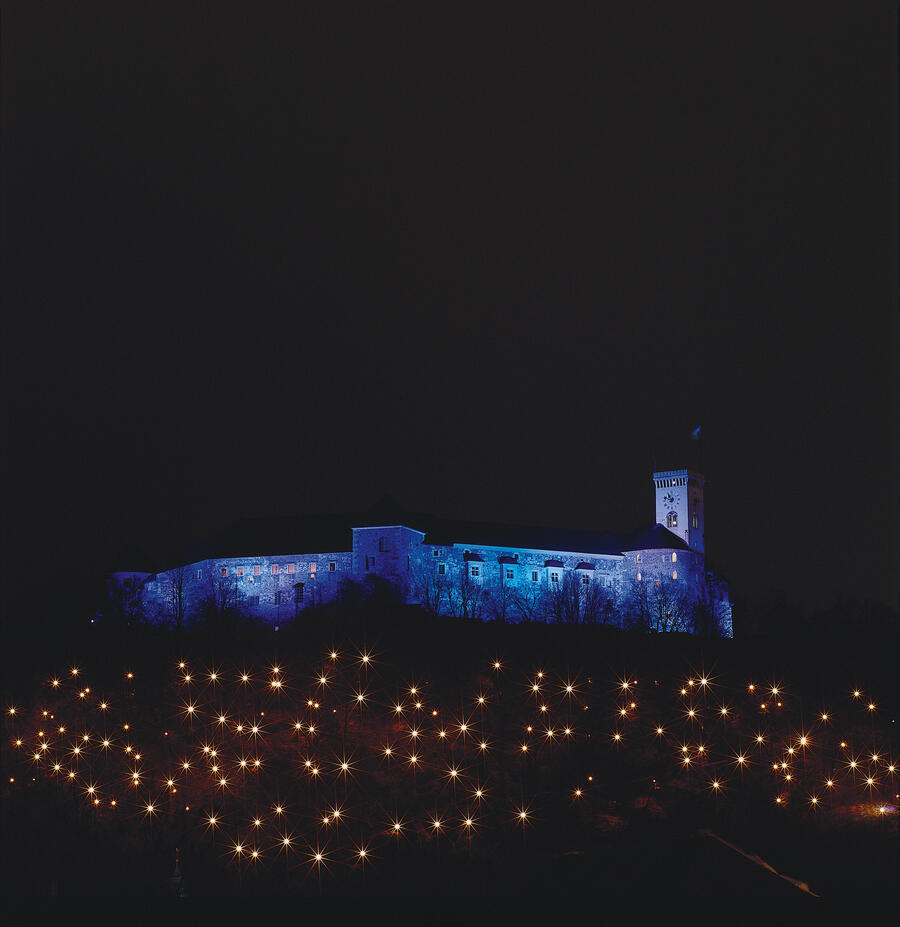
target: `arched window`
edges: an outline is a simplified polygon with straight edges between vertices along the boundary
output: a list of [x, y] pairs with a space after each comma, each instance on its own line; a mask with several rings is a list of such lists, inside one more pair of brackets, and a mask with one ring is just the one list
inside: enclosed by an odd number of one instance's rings
[[673, 580], [677, 580], [677, 571], [675, 570], [673, 570], [672, 574], [672, 578]]
[[677, 562], [677, 553], [673, 552], [671, 556], [672, 563]]
[[667, 528], [672, 528], [677, 527], [677, 513], [671, 510], [667, 515]]

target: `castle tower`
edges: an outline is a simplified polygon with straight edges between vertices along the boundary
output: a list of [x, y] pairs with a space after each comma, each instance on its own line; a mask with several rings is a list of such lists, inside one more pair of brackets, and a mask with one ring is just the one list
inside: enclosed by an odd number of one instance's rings
[[665, 527], [687, 543], [690, 548], [702, 554], [705, 553], [704, 536], [704, 476], [690, 469], [660, 470], [653, 473], [655, 497], [655, 521]]

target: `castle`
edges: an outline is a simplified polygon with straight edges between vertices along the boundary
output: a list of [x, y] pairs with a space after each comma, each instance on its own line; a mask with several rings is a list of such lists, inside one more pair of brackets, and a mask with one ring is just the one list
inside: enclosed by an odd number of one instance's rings
[[370, 595], [379, 590], [438, 614], [515, 622], [529, 620], [595, 623], [663, 631], [677, 630], [733, 636], [728, 584], [707, 569], [704, 539], [704, 476], [690, 469], [654, 471], [655, 522], [630, 533], [557, 529], [446, 520], [408, 512], [388, 499], [366, 512], [353, 515], [243, 520], [220, 537], [189, 553], [185, 562], [158, 573], [129, 570], [110, 573], [110, 589], [121, 610], [152, 620], [182, 623], [199, 616], [234, 611], [279, 626], [312, 606]]

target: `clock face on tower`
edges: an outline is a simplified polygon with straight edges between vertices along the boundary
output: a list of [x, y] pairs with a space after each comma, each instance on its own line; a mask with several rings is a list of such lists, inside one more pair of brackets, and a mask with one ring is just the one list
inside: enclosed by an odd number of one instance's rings
[[663, 501], [670, 507], [677, 506], [680, 501], [678, 494], [673, 494], [672, 492], [668, 492], [663, 498]]

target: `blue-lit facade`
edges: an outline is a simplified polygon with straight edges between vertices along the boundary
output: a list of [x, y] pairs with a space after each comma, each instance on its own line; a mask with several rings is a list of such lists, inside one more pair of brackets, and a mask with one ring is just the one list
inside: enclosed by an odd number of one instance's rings
[[[485, 620], [585, 623], [644, 628], [653, 631], [681, 630], [733, 635], [728, 585], [706, 568], [702, 476], [690, 469], [654, 472], [655, 522], [634, 532], [566, 531], [510, 525], [446, 521], [385, 505], [321, 529], [338, 549], [314, 549], [315, 526], [279, 522], [273, 538], [262, 531], [251, 537], [230, 537], [187, 562], [157, 573], [128, 573], [130, 588], [139, 587], [141, 612], [149, 621], [191, 620], [201, 615], [229, 610], [280, 626], [340, 597], [356, 601], [375, 588], [435, 613]], [[112, 583], [124, 582], [126, 574], [113, 574]]]

